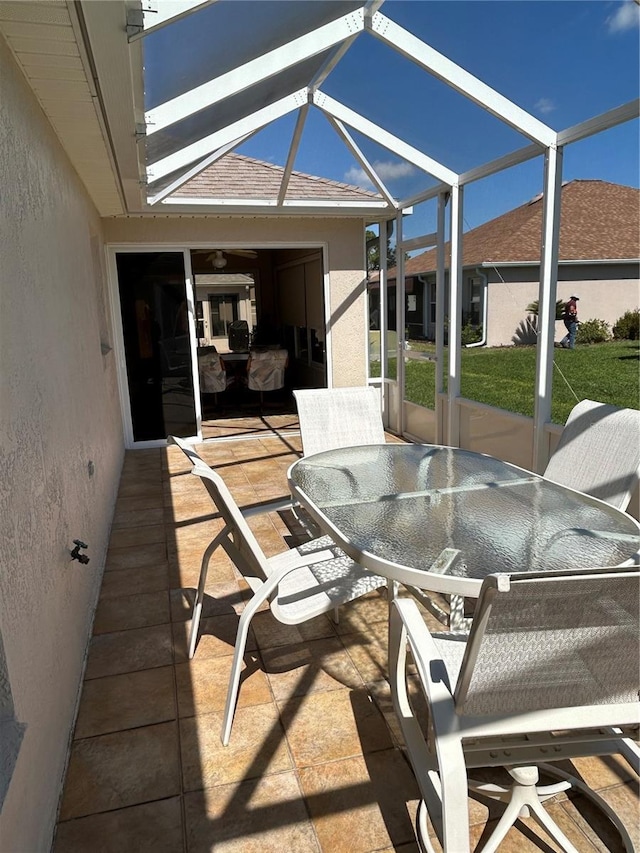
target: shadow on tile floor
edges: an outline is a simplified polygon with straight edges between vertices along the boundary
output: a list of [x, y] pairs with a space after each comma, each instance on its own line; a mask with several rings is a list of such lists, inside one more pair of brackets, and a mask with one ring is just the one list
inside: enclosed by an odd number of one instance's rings
[[[338, 625], [325, 616], [296, 627], [284, 627], [264, 611], [254, 618], [230, 745], [222, 748], [219, 737], [238, 616], [249, 593], [225, 554], [215, 554], [208, 577], [201, 635], [194, 660], [186, 659], [187, 632], [202, 552], [219, 527], [206, 493], [177, 448], [127, 452], [61, 805], [53, 853], [183, 853], [277, 851], [334, 853], [417, 852], [413, 827], [418, 799], [416, 784], [401, 748], [385, 675], [387, 602], [379, 591], [344, 608]], [[244, 430], [242, 440], [204, 444], [198, 448], [208, 463], [217, 468], [241, 506], [286, 495], [286, 469], [301, 453], [289, 414], [277, 421], [260, 418], [211, 428]], [[580, 852], [621, 850], [608, 826], [583, 798], [564, 796], [549, 808]], [[637, 833], [637, 780], [621, 761], [594, 759], [575, 765]], [[284, 515], [273, 514], [250, 523], [268, 555], [296, 543], [299, 532]], [[500, 851], [553, 851], [529, 820], [511, 830]], [[477, 843], [499, 814], [470, 800], [473, 842]]]

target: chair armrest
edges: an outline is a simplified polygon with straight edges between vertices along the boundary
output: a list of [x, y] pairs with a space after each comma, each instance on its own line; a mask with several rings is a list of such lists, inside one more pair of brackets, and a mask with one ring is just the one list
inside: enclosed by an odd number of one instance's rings
[[390, 656], [394, 664], [396, 655], [399, 661], [403, 661], [406, 656], [406, 642], [409, 642], [422, 687], [429, 702], [433, 707], [434, 717], [438, 716], [439, 705], [446, 709], [447, 716], [453, 709], [453, 690], [455, 686], [450, 684], [449, 675], [444, 661], [433, 639], [415, 602], [411, 599], [401, 599], [395, 598], [392, 604], [390, 637]]
[[277, 512], [293, 508], [292, 500], [289, 496], [288, 498], [282, 498], [253, 505], [240, 509], [243, 517], [248, 518], [266, 513]]

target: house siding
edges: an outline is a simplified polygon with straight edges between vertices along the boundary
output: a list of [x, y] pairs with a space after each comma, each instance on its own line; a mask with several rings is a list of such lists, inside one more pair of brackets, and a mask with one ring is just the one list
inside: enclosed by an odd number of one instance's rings
[[[0, 38], [0, 183], [2, 187], [0, 240], [1, 274], [0, 344], [2, 379], [0, 398], [0, 631], [4, 654], [0, 656], [0, 720], [23, 735], [15, 744], [17, 755], [1, 768], [9, 775], [0, 820], [0, 846], [7, 851], [46, 851], [50, 848], [96, 599], [98, 594], [123, 456], [123, 439], [113, 353], [101, 351], [111, 340], [106, 294], [101, 222], [4, 41]], [[69, 559], [74, 537], [87, 542], [90, 561], [86, 566]]]
[[[557, 298], [566, 301], [575, 292], [579, 297], [579, 316], [582, 321], [594, 318], [606, 321], [611, 327], [625, 311], [638, 308], [640, 304], [640, 294], [637, 263], [622, 264], [593, 264], [560, 266], [558, 275]], [[526, 306], [538, 299], [539, 279], [539, 267], [515, 267], [483, 268], [489, 277], [487, 324], [487, 346], [505, 346], [520, 343], [535, 343], [535, 319], [526, 313]], [[566, 330], [559, 321], [556, 325], [556, 341], [561, 340]]]

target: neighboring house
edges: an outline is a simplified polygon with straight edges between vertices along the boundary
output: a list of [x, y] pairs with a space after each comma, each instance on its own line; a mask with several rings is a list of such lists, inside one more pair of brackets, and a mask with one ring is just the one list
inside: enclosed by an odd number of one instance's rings
[[[557, 299], [566, 300], [575, 293], [580, 297], [579, 316], [582, 321], [597, 317], [612, 325], [625, 311], [639, 307], [640, 211], [640, 190], [598, 180], [573, 180], [562, 187]], [[536, 318], [527, 314], [526, 307], [538, 298], [542, 219], [542, 197], [537, 198], [463, 234], [463, 286], [462, 303], [463, 323], [482, 328], [482, 340], [490, 347], [535, 342]], [[435, 335], [435, 284], [436, 250], [432, 249], [409, 259], [405, 265], [407, 303], [406, 322], [409, 338], [433, 339]], [[389, 271], [389, 282], [395, 292], [395, 268]], [[564, 326], [557, 324], [557, 337], [564, 336]], [[391, 295], [389, 305], [395, 311], [394, 299]]]

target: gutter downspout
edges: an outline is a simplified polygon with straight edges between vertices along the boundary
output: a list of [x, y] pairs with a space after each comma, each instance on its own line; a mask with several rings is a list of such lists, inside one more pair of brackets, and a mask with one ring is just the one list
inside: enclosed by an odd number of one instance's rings
[[483, 279], [483, 311], [482, 336], [480, 341], [465, 345], [465, 348], [473, 348], [486, 345], [487, 335], [488, 298], [488, 275], [479, 268], [475, 268], [475, 273]]

